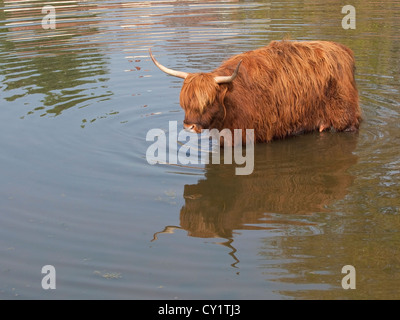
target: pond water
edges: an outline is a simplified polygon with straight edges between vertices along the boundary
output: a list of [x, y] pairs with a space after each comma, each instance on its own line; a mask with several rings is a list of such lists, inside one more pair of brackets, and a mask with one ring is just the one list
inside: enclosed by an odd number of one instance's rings
[[[400, 299], [400, 293], [400, 83], [400, 5], [398, 1], [351, 1], [356, 10], [356, 29], [342, 29], [342, 6], [336, 1], [133, 1], [58, 1], [53, 3], [56, 10], [56, 29], [44, 29], [42, 8], [46, 1], [1, 1], [0, 44], [0, 283], [0, 299]], [[145, 152], [152, 143], [145, 140], [149, 129], [159, 128], [168, 132], [170, 121], [177, 121], [180, 129], [184, 114], [178, 102], [182, 80], [165, 75], [153, 65], [148, 54], [149, 47], [161, 63], [172, 68], [189, 72], [210, 71], [231, 56], [284, 38], [295, 40], [333, 40], [349, 46], [355, 53], [357, 67], [356, 76], [364, 120], [358, 133], [315, 133], [255, 146], [254, 173], [237, 177], [234, 165], [149, 165]], [[42, 269], [44, 265], [53, 265], [56, 271], [56, 290], [42, 290]], [[344, 265], [353, 265], [356, 271], [356, 289], [344, 290], [341, 285]]]

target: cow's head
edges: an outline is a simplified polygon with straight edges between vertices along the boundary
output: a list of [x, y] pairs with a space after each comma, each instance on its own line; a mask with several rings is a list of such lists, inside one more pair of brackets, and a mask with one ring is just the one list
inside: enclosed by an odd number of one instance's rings
[[215, 128], [219, 128], [226, 115], [226, 112], [223, 100], [229, 87], [221, 85], [230, 83], [236, 78], [241, 62], [239, 62], [234, 71], [230, 76], [215, 76], [208, 73], [188, 73], [174, 70], [167, 68], [159, 63], [154, 57], [149, 49], [151, 58], [156, 66], [164, 72], [170, 75], [184, 79], [180, 95], [180, 104], [185, 112], [184, 127], [187, 131], [200, 133], [202, 129]]

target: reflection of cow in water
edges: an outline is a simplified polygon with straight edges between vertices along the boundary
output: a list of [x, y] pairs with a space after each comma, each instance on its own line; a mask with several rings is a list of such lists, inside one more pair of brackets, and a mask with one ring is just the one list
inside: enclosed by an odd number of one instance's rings
[[336, 133], [334, 134], [307, 135], [271, 144], [264, 144], [256, 145], [255, 154], [255, 168], [253, 174], [246, 176], [235, 176], [234, 165], [207, 165], [205, 179], [200, 180], [194, 185], [185, 185], [184, 192], [185, 203], [180, 212], [180, 227], [167, 226], [162, 232], [173, 232], [174, 227], [187, 230], [190, 236], [208, 238], [224, 238], [232, 241], [234, 230], [245, 229], [258, 229], [281, 228], [282, 224], [311, 224], [301, 219], [286, 218], [284, 214], [310, 215], [316, 212], [324, 212], [330, 204], [345, 197], [347, 190], [352, 184], [354, 178], [347, 170], [357, 162], [358, 157], [353, 154], [357, 141], [357, 134]]

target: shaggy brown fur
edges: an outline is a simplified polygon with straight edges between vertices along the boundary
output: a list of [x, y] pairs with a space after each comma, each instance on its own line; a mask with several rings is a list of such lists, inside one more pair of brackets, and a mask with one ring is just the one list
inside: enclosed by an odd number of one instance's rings
[[[343, 45], [332, 42], [318, 41], [302, 42], [274, 41], [265, 47], [234, 56], [210, 73], [200, 73], [190, 74], [184, 81], [180, 96], [180, 103], [185, 112], [185, 125], [195, 124], [194, 129], [199, 132], [203, 129], [254, 129], [256, 142], [265, 142], [301, 133], [332, 128], [338, 131], [353, 131], [358, 129], [361, 119], [361, 113], [358, 102], [358, 94], [354, 77], [355, 63], [352, 51]], [[230, 84], [217, 84], [214, 80], [214, 76], [230, 76], [242, 59], [238, 75]]]

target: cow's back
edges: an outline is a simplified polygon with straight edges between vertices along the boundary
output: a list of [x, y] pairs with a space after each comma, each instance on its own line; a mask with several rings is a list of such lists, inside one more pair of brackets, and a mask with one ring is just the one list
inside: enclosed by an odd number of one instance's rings
[[[226, 102], [228, 113], [233, 115], [239, 112], [242, 116], [242, 121], [247, 127], [252, 123], [258, 141], [267, 141], [299, 133], [332, 127], [340, 131], [348, 129], [357, 129], [361, 118], [361, 114], [358, 103], [358, 95], [354, 78], [355, 63], [352, 51], [343, 45], [332, 42], [322, 41], [296, 42], [286, 41], [273, 41], [268, 46], [235, 56], [228, 60], [213, 72], [217, 74], [228, 73], [242, 60], [239, 75], [231, 85], [229, 92], [226, 96]], [[241, 123], [228, 116], [226, 120], [226, 125], [233, 123], [238, 127]]]

